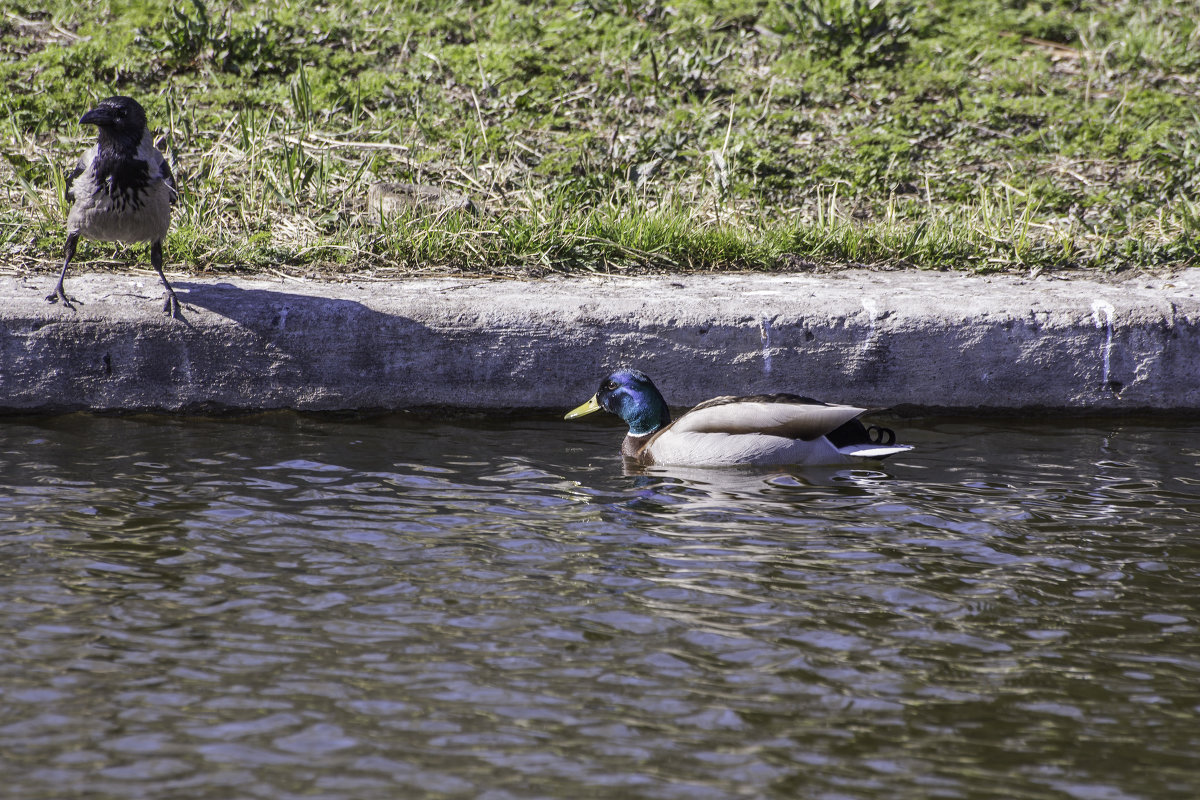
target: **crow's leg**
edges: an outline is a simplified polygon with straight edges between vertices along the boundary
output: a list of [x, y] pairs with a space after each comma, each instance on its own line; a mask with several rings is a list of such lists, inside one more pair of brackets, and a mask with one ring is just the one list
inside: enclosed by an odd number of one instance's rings
[[54, 291], [46, 297], [47, 301], [54, 303], [61, 299], [63, 306], [74, 310], [71, 299], [65, 294], [64, 285], [65, 276], [76, 251], [77, 242], [80, 234], [76, 231], [68, 233], [64, 251], [64, 263]]
[[161, 280], [166, 290], [166, 296], [164, 300], [163, 312], [175, 318], [182, 318], [181, 307], [179, 302], [162, 269], [162, 243], [160, 239], [151, 244], [151, 261]]

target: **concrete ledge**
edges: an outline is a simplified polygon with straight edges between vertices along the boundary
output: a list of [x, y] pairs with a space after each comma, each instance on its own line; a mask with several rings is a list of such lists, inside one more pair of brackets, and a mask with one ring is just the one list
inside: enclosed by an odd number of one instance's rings
[[685, 406], [717, 394], [791, 391], [843, 402], [925, 409], [1046, 409], [1080, 411], [1179, 411], [1200, 409], [1200, 269], [1171, 277], [1120, 282], [968, 276], [952, 273], [850, 271], [820, 275], [743, 275], [519, 281], [436, 279], [330, 284], [287, 280], [203, 280], [181, 277], [173, 282], [185, 307], [185, 323], [162, 317], [158, 278], [99, 274], [69, 276], [67, 291], [80, 301], [75, 312], [44, 301], [52, 276], [0, 277], [0, 411], [112, 410], [393, 409], [438, 406], [484, 409], [572, 407], [591, 395], [607, 368], [627, 363], [650, 373], [673, 405]]

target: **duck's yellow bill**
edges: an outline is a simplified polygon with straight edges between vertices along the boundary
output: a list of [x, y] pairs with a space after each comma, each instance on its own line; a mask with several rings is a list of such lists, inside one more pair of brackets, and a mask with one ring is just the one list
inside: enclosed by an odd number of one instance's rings
[[565, 415], [564, 419], [574, 419], [602, 410], [594, 394], [589, 400], [569, 412]]

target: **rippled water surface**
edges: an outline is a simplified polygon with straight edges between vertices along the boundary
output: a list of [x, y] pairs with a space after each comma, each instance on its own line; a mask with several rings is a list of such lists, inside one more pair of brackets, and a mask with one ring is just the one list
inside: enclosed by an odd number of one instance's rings
[[409, 416], [351, 422], [273, 415], [246, 420], [69, 417], [0, 420], [0, 796], [18, 798], [626, 798], [1193, 798], [1200, 792], [1200, 424], [1106, 421], [1089, 424], [900, 420], [895, 424], [918, 450], [873, 469], [750, 473], [663, 471], [627, 476], [618, 458], [619, 422], [567, 423], [546, 417], [447, 423]]

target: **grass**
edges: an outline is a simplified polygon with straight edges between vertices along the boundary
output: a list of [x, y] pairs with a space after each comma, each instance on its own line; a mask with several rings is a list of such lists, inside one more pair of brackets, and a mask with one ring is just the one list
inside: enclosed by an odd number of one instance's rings
[[[318, 276], [441, 273], [538, 275], [553, 272], [804, 269], [845, 263], [980, 271], [1174, 269], [1200, 260], [1200, 1], [966, 0], [677, 0], [379, 1], [370, 6], [297, 1], [227, 5], [198, 0], [14, 0], [0, 15], [0, 249], [7, 270], [53, 270], [64, 239], [63, 173], [90, 141], [77, 119], [97, 99], [121, 92], [141, 99], [180, 179], [182, 193], [167, 246], [168, 261], [193, 273], [268, 272]], [[379, 223], [365, 207], [366, 188], [376, 180], [421, 182], [469, 194], [485, 213], [411, 213]], [[102, 264], [112, 248], [92, 244], [82, 258]]]

